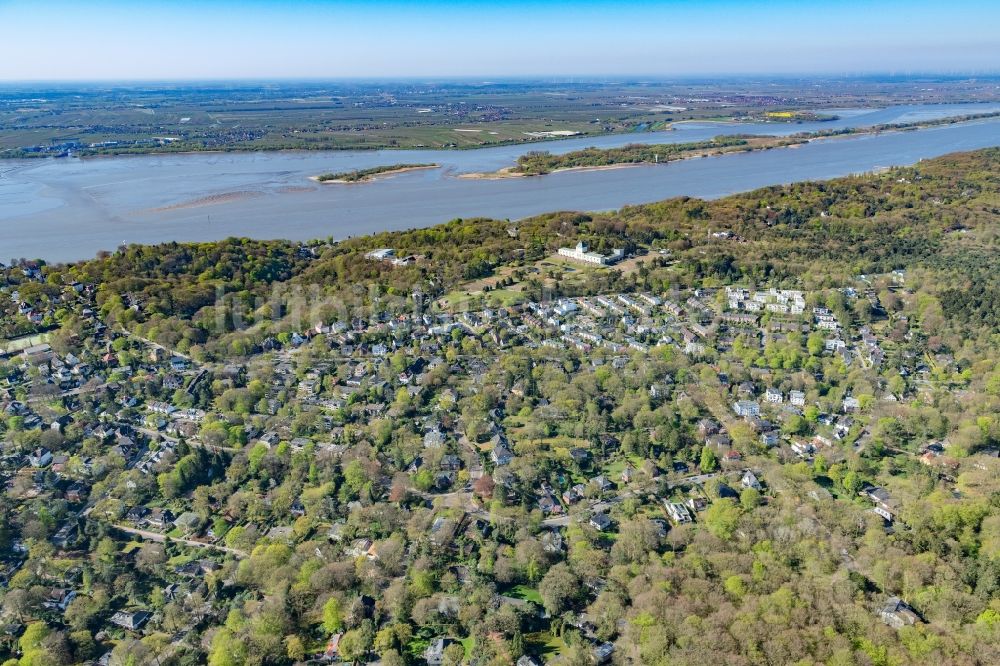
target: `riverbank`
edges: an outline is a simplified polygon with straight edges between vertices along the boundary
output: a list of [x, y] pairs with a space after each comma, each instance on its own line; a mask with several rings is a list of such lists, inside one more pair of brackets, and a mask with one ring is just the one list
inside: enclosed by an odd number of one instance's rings
[[[622, 167], [591, 173], [564, 173], [553, 179], [461, 180], [456, 174], [493, 171], [514, 164], [524, 148], [452, 152], [446, 155], [424, 151], [400, 155], [359, 153], [346, 159], [334, 154], [280, 153], [142, 158], [91, 161], [51, 160], [7, 171], [0, 189], [0, 221], [5, 225], [4, 252], [13, 257], [39, 257], [54, 261], [78, 259], [128, 243], [213, 240], [230, 236], [303, 240], [320, 237], [341, 238], [387, 230], [429, 226], [454, 217], [516, 219], [555, 210], [610, 210], [676, 196], [710, 198], [780, 183], [868, 172], [881, 167], [908, 164], [950, 152], [994, 146], [1000, 141], [1000, 118], [922, 131], [897, 132], [835, 141], [812, 140], [793, 150], [765, 150], [678, 161], [666, 169]], [[327, 171], [361, 169], [385, 163], [441, 163], [440, 170], [389, 178], [359, 187], [321, 187], [307, 177]], [[684, 142], [705, 141], [722, 132], [707, 127], [684, 129]], [[655, 143], [671, 142], [670, 136], [642, 137], [634, 135], [596, 145], [609, 147], [647, 139]], [[576, 150], [595, 144], [589, 139], [570, 139], [567, 149]], [[217, 198], [235, 192], [259, 192], [262, 196]]]
[[[555, 156], [541, 155], [549, 158], [550, 168], [525, 167], [527, 155], [518, 159], [518, 164], [502, 168], [496, 171], [460, 174], [457, 178], [476, 180], [498, 180], [541, 176], [576, 171], [598, 171], [666, 163], [733, 153], [752, 152], [782, 148], [795, 148], [812, 141], [861, 137], [897, 132], [906, 132], [967, 123], [1000, 117], [1000, 111], [907, 123], [885, 124], [868, 127], [816, 131], [783, 136], [744, 136], [740, 142], [724, 142], [716, 146], [691, 145], [691, 149], [684, 149], [683, 144], [637, 144], [620, 148], [599, 149], [591, 148]], [[590, 159], [601, 163], [567, 166], [557, 166], [561, 163], [572, 163], [581, 159]], [[717, 137], [714, 141], [720, 141], [728, 137]], [[649, 160], [650, 152], [656, 156]], [[662, 159], [657, 151], [663, 152]]]
[[[543, 171], [522, 171], [519, 165], [505, 167], [493, 172], [467, 173], [456, 177], [460, 179], [481, 180], [500, 180], [514, 178], [536, 177], [560, 173], [605, 171], [660, 164], [664, 164], [685, 160], [719, 156], [732, 153], [747, 152], [797, 146], [809, 142], [807, 138], [771, 137], [749, 137], [740, 143], [694, 148], [686, 150], [676, 144], [655, 145], [639, 144], [637, 148], [646, 153], [663, 147], [663, 156], [652, 159], [634, 159], [626, 156], [620, 161], [610, 163], [557, 167]], [[617, 152], [621, 154], [624, 149], [608, 149], [594, 152], [603, 156]], [[555, 157], [556, 161], [574, 159], [577, 152]]]
[[636, 162], [593, 166], [583, 166], [562, 168], [543, 174], [526, 173], [517, 171], [515, 166], [505, 167], [495, 172], [471, 173], [457, 175], [456, 179], [477, 180], [501, 180], [521, 178], [530, 178], [557, 173], [565, 173], [591, 171], [611, 171], [646, 166], [650, 163]]

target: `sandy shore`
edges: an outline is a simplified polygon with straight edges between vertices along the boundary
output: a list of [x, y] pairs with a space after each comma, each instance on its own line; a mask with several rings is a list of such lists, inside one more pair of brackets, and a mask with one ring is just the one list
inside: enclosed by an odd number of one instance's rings
[[363, 177], [360, 180], [350, 181], [343, 179], [320, 180], [318, 176], [310, 176], [309, 179], [320, 184], [346, 184], [350, 185], [369, 182], [388, 176], [405, 172], [440, 168], [439, 164], [432, 164], [430, 165], [406, 167], [394, 169]]
[[508, 166], [494, 172], [478, 172], [459, 174], [455, 178], [464, 179], [487, 180], [495, 180], [511, 178], [519, 178], [528, 177], [531, 175], [514, 171], [516, 166]]
[[165, 212], [203, 207], [228, 203], [241, 200], [263, 196], [263, 193], [256, 191], [236, 191], [211, 195], [146, 210], [145, 212]]

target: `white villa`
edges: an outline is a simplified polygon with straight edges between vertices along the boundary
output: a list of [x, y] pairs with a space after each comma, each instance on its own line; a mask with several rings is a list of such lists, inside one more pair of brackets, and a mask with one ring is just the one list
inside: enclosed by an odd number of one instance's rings
[[590, 251], [587, 243], [581, 241], [573, 248], [559, 248], [558, 255], [564, 257], [577, 261], [597, 265], [609, 265], [614, 264], [620, 261], [624, 258], [624, 251], [620, 249], [613, 250], [611, 255], [606, 256], [595, 252]]

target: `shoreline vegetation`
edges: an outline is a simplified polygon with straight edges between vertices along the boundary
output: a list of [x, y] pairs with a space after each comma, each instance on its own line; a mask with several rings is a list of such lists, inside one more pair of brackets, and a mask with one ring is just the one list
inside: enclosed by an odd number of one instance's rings
[[786, 136], [752, 135], [722, 135], [708, 141], [672, 144], [651, 144], [635, 143], [619, 147], [603, 149], [592, 147], [557, 155], [544, 151], [532, 151], [519, 157], [515, 165], [495, 171], [461, 174], [458, 178], [487, 180], [538, 176], [570, 171], [606, 170], [672, 162], [680, 160], [720, 155], [737, 152], [750, 152], [780, 148], [794, 148], [819, 139], [873, 135], [895, 131], [910, 131], [1000, 117], [1000, 111], [921, 121], [799, 133]]
[[682, 160], [721, 155], [739, 152], [751, 152], [776, 148], [792, 148], [807, 143], [811, 139], [802, 137], [790, 137], [727, 135], [708, 141], [674, 144], [631, 144], [617, 148], [605, 149], [589, 148], [560, 155], [534, 151], [518, 158], [516, 165], [502, 168], [498, 171], [462, 174], [459, 178], [489, 180], [540, 176], [573, 171], [600, 171], [666, 163]]
[[378, 177], [418, 170], [432, 169], [439, 168], [439, 164], [400, 164], [379, 166], [363, 169], [332, 173], [324, 173], [310, 178], [316, 182], [328, 184], [348, 184], [372, 181]]
[[460, 177], [475, 178], [540, 176], [556, 172], [575, 170], [603, 170], [648, 164], [664, 163], [689, 158], [786, 146], [804, 141], [770, 136], [760, 137], [741, 135], [728, 135], [705, 141], [671, 144], [630, 144], [621, 147], [605, 149], [589, 148], [558, 155], [540, 151], [532, 151], [518, 158], [516, 165], [493, 173], [477, 174], [465, 174]]

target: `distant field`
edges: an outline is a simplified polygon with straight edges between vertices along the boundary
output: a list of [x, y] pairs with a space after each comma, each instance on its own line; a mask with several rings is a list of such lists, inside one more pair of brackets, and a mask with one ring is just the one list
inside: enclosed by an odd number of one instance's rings
[[367, 84], [336, 82], [305, 84], [280, 83], [215, 86], [109, 87], [105, 86], [49, 87], [0, 86], [0, 157], [14, 157], [65, 153], [102, 154], [218, 150], [428, 148], [467, 148], [542, 140], [541, 133], [569, 133], [586, 136], [665, 129], [674, 121], [749, 118], [793, 122], [828, 117], [821, 109], [866, 105], [999, 100], [1000, 91], [993, 80], [937, 82], [933, 89], [918, 91], [903, 81], [861, 80], [802, 84], [794, 81], [628, 82], [413, 83]]

